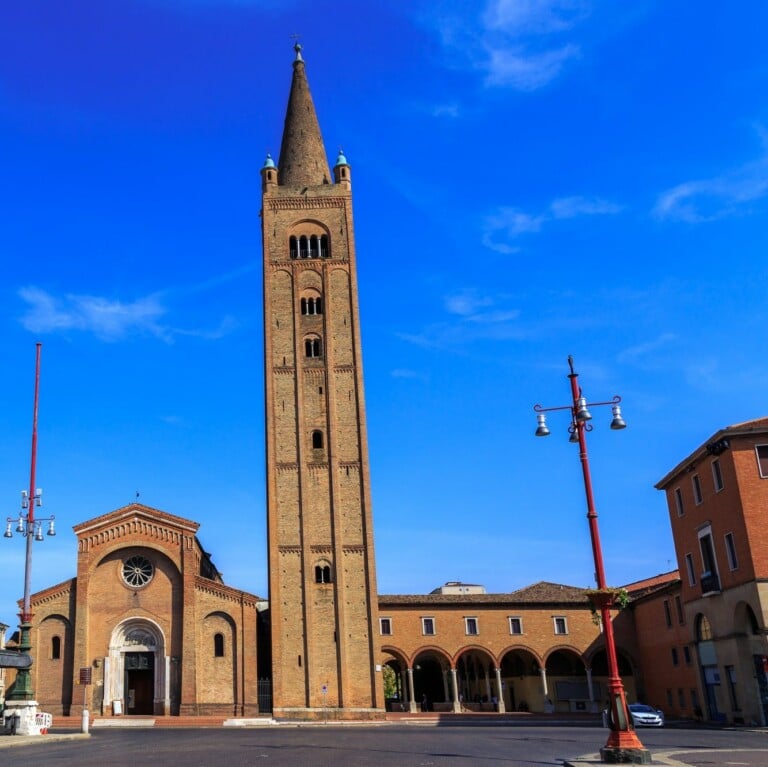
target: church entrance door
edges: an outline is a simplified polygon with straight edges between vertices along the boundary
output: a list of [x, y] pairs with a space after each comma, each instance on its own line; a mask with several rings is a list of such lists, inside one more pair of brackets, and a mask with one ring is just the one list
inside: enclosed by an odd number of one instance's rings
[[126, 713], [130, 715], [154, 715], [154, 653], [148, 652], [130, 652], [125, 654], [125, 677], [126, 703]]

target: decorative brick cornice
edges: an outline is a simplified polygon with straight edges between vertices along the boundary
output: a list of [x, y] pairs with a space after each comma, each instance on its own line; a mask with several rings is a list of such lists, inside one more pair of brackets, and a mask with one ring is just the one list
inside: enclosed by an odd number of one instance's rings
[[344, 208], [348, 199], [344, 197], [326, 197], [302, 196], [297, 197], [278, 199], [269, 199], [265, 200], [267, 206], [271, 211], [286, 210], [310, 210], [320, 208]]
[[287, 463], [277, 463], [276, 468], [279, 473], [293, 472], [298, 470], [298, 463], [293, 462]]
[[246, 605], [255, 608], [258, 601], [263, 601], [261, 597], [212, 581], [201, 576], [196, 576], [195, 581], [195, 587], [196, 591], [204, 593], [238, 604], [242, 603]]
[[361, 555], [365, 553], [365, 546], [361, 545], [344, 545], [342, 548], [343, 553], [348, 554], [361, 554]]
[[332, 554], [332, 545], [313, 545], [309, 548], [311, 552], [317, 554], [328, 554], [328, 555]]
[[277, 547], [280, 554], [301, 554], [301, 546], [297, 545], [281, 545]]

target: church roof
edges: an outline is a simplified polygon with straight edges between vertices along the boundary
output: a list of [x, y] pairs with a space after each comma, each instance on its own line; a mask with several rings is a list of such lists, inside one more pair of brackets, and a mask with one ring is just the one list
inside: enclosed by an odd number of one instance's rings
[[279, 173], [279, 185], [292, 187], [315, 186], [330, 183], [330, 171], [317, 117], [305, 71], [305, 65], [301, 55], [301, 47], [296, 44], [297, 57], [293, 63], [293, 75], [286, 115], [278, 165]]
[[181, 528], [193, 534], [199, 529], [199, 524], [191, 520], [176, 516], [152, 507], [137, 503], [132, 503], [118, 509], [75, 525], [73, 529], [76, 534], [106, 525], [111, 525], [126, 519], [143, 518], [175, 527]]

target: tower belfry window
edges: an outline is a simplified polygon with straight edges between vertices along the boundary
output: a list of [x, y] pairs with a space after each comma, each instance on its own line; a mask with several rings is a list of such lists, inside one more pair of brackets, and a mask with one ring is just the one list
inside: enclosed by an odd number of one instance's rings
[[324, 446], [324, 442], [323, 435], [322, 431], [316, 430], [312, 432], [312, 449], [322, 449]]
[[307, 338], [305, 341], [305, 357], [310, 358], [320, 358], [322, 355], [322, 346], [320, 338]]
[[322, 298], [318, 296], [319, 297], [311, 297], [301, 298], [300, 304], [301, 310], [301, 314], [306, 316], [309, 315], [318, 315], [322, 314]]
[[325, 564], [326, 565], [317, 565], [315, 568], [315, 582], [319, 584], [327, 584], [332, 582], [331, 577], [331, 569], [329, 565]]

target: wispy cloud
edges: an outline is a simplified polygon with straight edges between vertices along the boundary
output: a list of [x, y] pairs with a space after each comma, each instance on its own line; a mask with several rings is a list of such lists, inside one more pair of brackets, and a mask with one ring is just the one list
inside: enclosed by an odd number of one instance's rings
[[179, 336], [194, 337], [206, 340], [216, 340], [232, 332], [238, 325], [236, 319], [227, 314], [215, 328], [186, 328], [173, 325], [168, 320], [168, 301], [211, 290], [242, 275], [254, 267], [249, 266], [218, 276], [199, 284], [175, 286], [130, 301], [94, 295], [71, 293], [57, 296], [37, 286], [26, 286], [16, 291], [27, 307], [19, 319], [23, 327], [34, 333], [42, 334], [78, 331], [91, 334], [104, 342], [116, 342], [135, 335], [149, 335], [171, 344]]
[[477, 291], [470, 289], [444, 296], [443, 305], [447, 318], [429, 325], [416, 333], [399, 333], [399, 337], [409, 343], [426, 348], [458, 348], [472, 341], [482, 339], [504, 339], [525, 337], [526, 333], [518, 325], [520, 311], [515, 307], [510, 305], [511, 298], [501, 295], [497, 296], [481, 295]]
[[629, 347], [619, 353], [617, 358], [620, 363], [633, 362], [639, 361], [656, 354], [663, 348], [667, 347], [676, 341], [678, 337], [675, 333], [667, 332], [649, 341]]
[[734, 170], [715, 177], [683, 182], [661, 193], [658, 198], [653, 211], [654, 216], [663, 220], [681, 221], [689, 223], [700, 223], [718, 219], [744, 212], [747, 204], [768, 196], [768, 156], [758, 161], [746, 164]]
[[748, 204], [768, 196], [768, 132], [763, 124], [757, 123], [752, 126], [761, 147], [761, 155], [755, 160], [725, 171], [716, 176], [682, 182], [660, 193], [653, 209], [653, 215], [660, 220], [682, 221], [689, 223], [701, 223], [748, 212]]
[[484, 219], [482, 243], [489, 248], [505, 254], [517, 252], [520, 247], [510, 243], [523, 234], [539, 232], [544, 225], [554, 221], [571, 219], [582, 216], [607, 215], [616, 214], [622, 210], [622, 206], [604, 199], [579, 196], [554, 199], [545, 211], [538, 214], [530, 214], [513, 207], [501, 207]]
[[458, 64], [484, 73], [486, 85], [508, 87], [530, 92], [542, 87], [556, 78], [567, 64], [581, 55], [580, 45], [572, 39], [574, 28], [590, 15], [591, 5], [587, 0], [488, 0], [483, 10], [477, 15], [472, 4], [461, 2], [443, 4], [434, 23], [440, 34], [443, 45], [449, 52], [454, 66]]
[[57, 298], [39, 287], [29, 286], [19, 290], [18, 294], [29, 306], [20, 321], [26, 329], [36, 333], [49, 333], [74, 330], [90, 332], [105, 341], [117, 341], [132, 333], [148, 333], [168, 341], [170, 337], [169, 329], [159, 321], [167, 312], [155, 296], [148, 296], [131, 302], [127, 302], [95, 296], [70, 294]]

